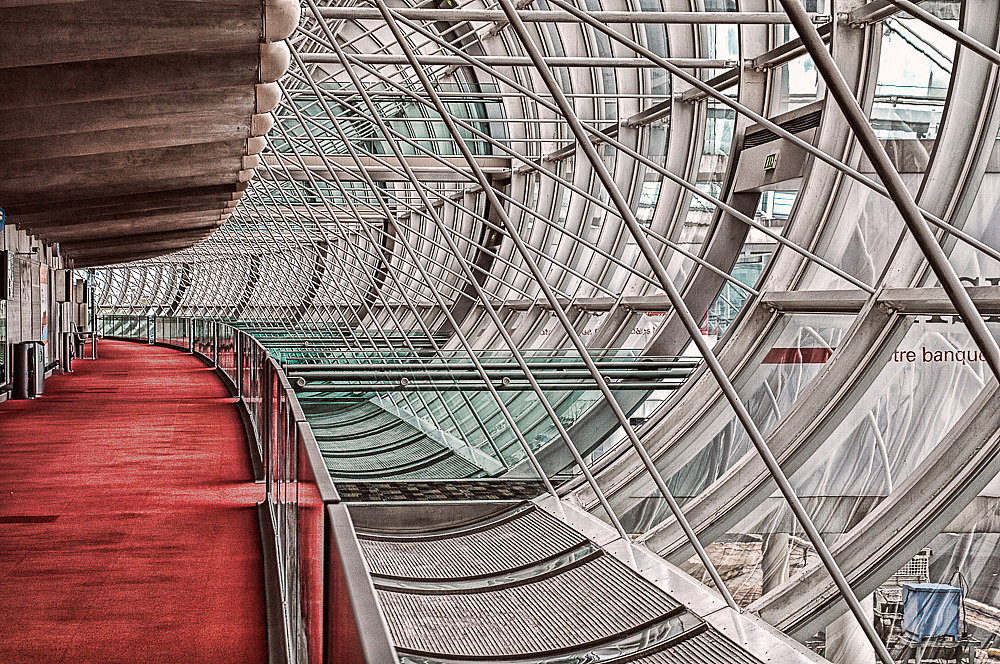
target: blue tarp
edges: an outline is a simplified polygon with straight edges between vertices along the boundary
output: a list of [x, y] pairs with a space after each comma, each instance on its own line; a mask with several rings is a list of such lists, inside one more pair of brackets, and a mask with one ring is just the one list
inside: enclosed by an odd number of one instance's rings
[[960, 588], [944, 584], [925, 583], [904, 584], [902, 592], [904, 632], [913, 640], [922, 640], [933, 637], [950, 636], [957, 639], [960, 633], [960, 617], [962, 597]]

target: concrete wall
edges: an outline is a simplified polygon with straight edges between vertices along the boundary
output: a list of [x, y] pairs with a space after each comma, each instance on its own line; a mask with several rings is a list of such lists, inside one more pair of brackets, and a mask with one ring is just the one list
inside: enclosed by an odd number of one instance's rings
[[72, 303], [83, 291], [72, 283], [67, 294], [67, 271], [63, 270], [63, 257], [57, 255], [53, 246], [46, 245], [9, 225], [0, 234], [0, 250], [4, 250], [11, 274], [0, 275], [11, 285], [6, 299], [0, 299], [0, 341], [3, 351], [0, 361], [0, 400], [6, 398], [10, 389], [12, 347], [15, 343], [31, 340], [43, 341], [45, 363], [48, 369], [59, 362], [61, 350], [59, 341], [61, 333], [71, 330], [73, 321], [79, 325], [86, 321], [84, 308]]

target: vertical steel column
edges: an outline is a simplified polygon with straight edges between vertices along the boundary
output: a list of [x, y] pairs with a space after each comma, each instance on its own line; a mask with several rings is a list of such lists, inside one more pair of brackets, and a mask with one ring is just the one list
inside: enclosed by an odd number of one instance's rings
[[231, 328], [233, 342], [234, 364], [236, 379], [236, 396], [242, 400], [244, 396], [243, 391], [243, 384], [242, 351], [241, 353], [242, 342], [241, 338], [244, 332], [236, 328]]

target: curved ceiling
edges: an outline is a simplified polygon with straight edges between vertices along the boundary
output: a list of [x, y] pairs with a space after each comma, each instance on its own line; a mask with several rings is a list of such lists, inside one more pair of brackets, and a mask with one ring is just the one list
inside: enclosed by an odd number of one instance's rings
[[86, 0], [82, 2], [39, 2], [7, 4], [0, 12], [6, 31], [0, 58], [0, 94], [4, 124], [0, 150], [0, 199], [10, 222], [47, 242], [57, 243], [78, 268], [163, 255], [196, 245], [229, 219], [256, 167], [279, 95], [275, 82], [287, 68], [288, 54], [282, 42], [299, 21], [298, 3], [291, 0], [220, 2]]

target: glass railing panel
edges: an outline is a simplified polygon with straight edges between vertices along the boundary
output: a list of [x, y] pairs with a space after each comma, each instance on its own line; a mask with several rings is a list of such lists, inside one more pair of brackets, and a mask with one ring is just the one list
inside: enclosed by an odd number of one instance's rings
[[[323, 641], [324, 545], [324, 498], [321, 487], [324, 477], [318, 477], [313, 464], [306, 461], [309, 457], [308, 445], [315, 444], [307, 430], [307, 425], [299, 425], [296, 430], [296, 441], [299, 456], [303, 461], [297, 467], [297, 496], [298, 516], [296, 524], [299, 600], [302, 631], [305, 635], [308, 662], [322, 662]], [[318, 470], [325, 475], [325, 467]]]

